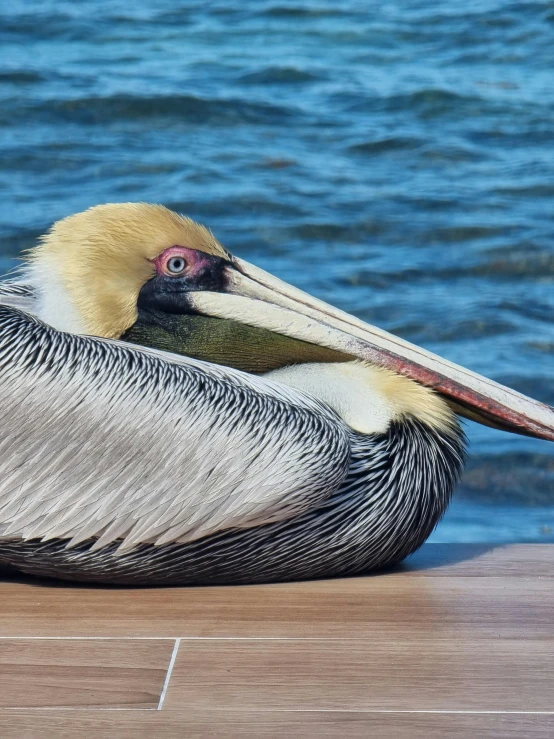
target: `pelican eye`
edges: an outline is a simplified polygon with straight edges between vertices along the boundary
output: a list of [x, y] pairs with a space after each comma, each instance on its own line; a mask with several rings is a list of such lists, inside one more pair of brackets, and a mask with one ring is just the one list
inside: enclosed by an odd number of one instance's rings
[[167, 261], [166, 266], [167, 272], [168, 272], [174, 275], [177, 275], [183, 272], [186, 268], [187, 264], [184, 258], [180, 256], [173, 256]]

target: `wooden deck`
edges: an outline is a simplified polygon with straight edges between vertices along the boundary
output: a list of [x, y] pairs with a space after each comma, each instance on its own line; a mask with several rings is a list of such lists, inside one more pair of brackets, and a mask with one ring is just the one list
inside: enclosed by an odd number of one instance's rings
[[251, 587], [135, 589], [75, 586], [22, 578], [0, 580], [0, 738], [5, 739], [106, 737], [127, 738], [284, 737], [390, 737], [396, 739], [460, 737], [554, 737], [554, 545], [474, 546], [427, 545], [399, 571], [371, 577]]

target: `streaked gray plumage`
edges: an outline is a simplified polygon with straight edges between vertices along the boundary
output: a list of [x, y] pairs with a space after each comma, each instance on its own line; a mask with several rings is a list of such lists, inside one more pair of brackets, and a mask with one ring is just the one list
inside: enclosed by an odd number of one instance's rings
[[[347, 430], [333, 412], [314, 399], [261, 378], [249, 377], [239, 372], [166, 355], [155, 356], [127, 346], [59, 332], [16, 310], [0, 306], [0, 413], [3, 418], [17, 418], [17, 426], [1, 436], [2, 486], [0, 493], [0, 531], [4, 537], [69, 539], [69, 546], [94, 537], [97, 549], [119, 538], [123, 550], [145, 542], [157, 544], [190, 541], [223, 529], [254, 526], [295, 516], [329, 496], [346, 477], [350, 454]], [[178, 470], [180, 486], [174, 485]]]
[[[61, 333], [15, 308], [0, 305], [0, 413], [5, 420], [0, 438], [0, 562], [31, 572], [83, 580], [153, 583], [246, 582], [360, 572], [400, 560], [423, 542], [442, 515], [463, 464], [463, 438], [459, 429], [443, 435], [416, 422], [393, 424], [386, 435], [355, 434], [329, 407], [302, 392], [236, 370], [115, 342]], [[3, 303], [21, 301], [30, 309], [31, 291], [13, 285], [4, 291]], [[182, 484], [175, 486], [176, 470]]]

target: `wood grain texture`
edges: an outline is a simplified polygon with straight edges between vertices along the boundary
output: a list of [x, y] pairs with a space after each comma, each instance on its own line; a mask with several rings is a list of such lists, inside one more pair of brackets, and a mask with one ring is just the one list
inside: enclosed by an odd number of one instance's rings
[[481, 545], [477, 544], [430, 544], [421, 548], [401, 565], [401, 569], [405, 574], [448, 577], [452, 575], [470, 577], [545, 577], [554, 578], [554, 557], [552, 544]]
[[184, 707], [180, 712], [163, 711], [125, 712], [33, 712], [13, 711], [0, 713], [0, 736], [4, 739], [336, 739], [550, 739], [554, 734], [554, 717], [534, 715], [391, 714], [333, 712], [294, 712], [202, 711]]
[[364, 641], [336, 640], [265, 640], [189, 641], [182, 644], [166, 699], [166, 707], [174, 709], [179, 701], [208, 711], [216, 695], [219, 710], [240, 710], [457, 711], [553, 711], [554, 683], [554, 640], [496, 639], [443, 639], [429, 635], [424, 638], [406, 636], [393, 642], [377, 638]]
[[[441, 630], [443, 638], [467, 635], [518, 637], [524, 627], [527, 638], [547, 638], [552, 635], [554, 592], [552, 578], [544, 575], [542, 571], [554, 572], [554, 546], [540, 548], [540, 554], [531, 546], [506, 547], [492, 551], [488, 559], [479, 547], [443, 549], [446, 568], [459, 568], [448, 575], [437, 577], [437, 548], [431, 545], [429, 556], [420, 555], [421, 568], [365, 577], [258, 586], [191, 588], [158, 588], [144, 589], [74, 586], [28, 578], [7, 580], [0, 585], [0, 636], [150, 636], [345, 638], [369, 638], [378, 634], [384, 639], [392, 639], [408, 631], [413, 634]], [[460, 567], [471, 568], [476, 558], [475, 577]], [[540, 573], [536, 574], [538, 561], [542, 562]]]
[[[302, 583], [239, 587], [145, 589], [74, 586], [10, 575], [0, 583], [0, 683], [0, 704], [17, 701], [19, 706], [65, 705], [73, 710], [0, 710], [1, 739], [119, 737], [307, 737], [390, 737], [396, 739], [483, 737], [553, 737], [554, 728], [554, 546], [521, 545], [506, 547], [429, 545], [396, 571], [373, 576]], [[181, 640], [162, 710], [131, 710], [157, 705], [175, 637]], [[21, 636], [75, 637], [79, 639], [34, 642], [57, 646], [38, 649]]]
[[31, 708], [41, 707], [56, 708], [80, 707], [95, 708], [157, 709], [174, 645], [173, 640], [85, 640], [1, 639], [0, 644], [0, 708], [26, 707]]

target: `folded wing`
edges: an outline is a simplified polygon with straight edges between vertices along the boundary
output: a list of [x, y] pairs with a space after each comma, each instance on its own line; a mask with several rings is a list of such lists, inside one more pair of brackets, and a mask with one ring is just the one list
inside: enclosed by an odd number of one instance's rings
[[0, 304], [0, 539], [67, 539], [70, 546], [94, 537], [97, 548], [119, 539], [121, 551], [146, 542], [157, 544], [190, 541], [224, 529], [255, 526], [295, 516], [322, 501], [336, 490], [346, 475], [350, 457], [350, 436], [343, 424], [327, 407], [297, 391], [234, 370], [126, 344], [58, 332], [17, 309]]

